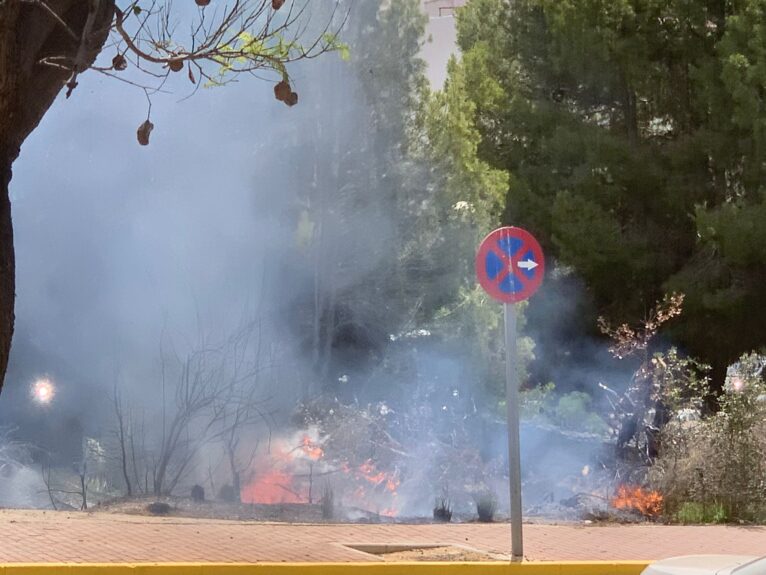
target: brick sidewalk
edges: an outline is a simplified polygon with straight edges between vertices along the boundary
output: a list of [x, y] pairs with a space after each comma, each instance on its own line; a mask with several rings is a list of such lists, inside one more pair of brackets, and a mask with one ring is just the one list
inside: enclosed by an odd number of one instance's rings
[[[0, 515], [0, 563], [43, 562], [351, 562], [380, 561], [378, 557], [347, 548], [344, 544], [446, 544], [466, 546], [500, 555], [507, 554], [510, 543], [509, 525], [499, 524], [405, 525], [289, 525], [172, 518], [151, 518], [123, 515], [1, 510]], [[687, 526], [563, 526], [525, 525], [525, 557], [530, 560], [650, 560], [676, 555], [701, 553], [766, 554], [766, 527]]]

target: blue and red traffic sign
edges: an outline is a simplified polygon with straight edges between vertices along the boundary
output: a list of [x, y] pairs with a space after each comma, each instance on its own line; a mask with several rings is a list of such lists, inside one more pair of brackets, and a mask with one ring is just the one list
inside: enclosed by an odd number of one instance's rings
[[541, 285], [544, 274], [544, 256], [539, 242], [527, 231], [516, 227], [504, 227], [492, 231], [482, 242], [476, 255], [475, 266], [479, 283], [490, 296], [505, 303], [515, 303], [529, 298]]

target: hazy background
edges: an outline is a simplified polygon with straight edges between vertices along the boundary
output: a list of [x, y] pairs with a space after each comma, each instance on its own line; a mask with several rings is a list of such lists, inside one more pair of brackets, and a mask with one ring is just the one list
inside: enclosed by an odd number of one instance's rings
[[[23, 147], [11, 183], [17, 256], [17, 321], [11, 362], [0, 402], [0, 421], [17, 429], [18, 439], [43, 446], [64, 461], [78, 461], [81, 436], [108, 437], [116, 424], [110, 402], [116, 385], [139, 402], [149, 422], [156, 423], [161, 404], [160, 353], [183, 355], [204, 339], [219, 342], [249, 318], [259, 318], [264, 342], [278, 342], [280, 374], [261, 383], [278, 425], [289, 428], [291, 411], [308, 390], [382, 414], [390, 401], [418, 412], [425, 433], [414, 457], [421, 475], [400, 490], [411, 511], [428, 515], [436, 486], [426, 483], [435, 449], [426, 433], [439, 434], [455, 444], [456, 421], [469, 436], [461, 439], [488, 459], [505, 457], [505, 429], [483, 405], [486, 391], [478, 385], [482, 373], [438, 341], [383, 331], [416, 328], [418, 323], [395, 322], [406, 306], [395, 294], [375, 290], [375, 274], [383, 275], [402, 247], [387, 196], [370, 192], [410, 193], [386, 188], [384, 169], [359, 165], [375, 153], [376, 135], [360, 137], [359, 132], [376, 125], [355, 68], [335, 54], [291, 68], [291, 82], [301, 99], [293, 109], [274, 99], [272, 83], [248, 77], [222, 88], [201, 89], [191, 99], [181, 100], [193, 89], [183, 73], [171, 78], [172, 95], [155, 95], [150, 116], [155, 125], [149, 146], [139, 146], [134, 134], [148, 112], [143, 91], [92, 72], [84, 75], [69, 101], [62, 94]], [[571, 285], [568, 293], [543, 293], [529, 327], [541, 365], [568, 365], [538, 376], [571, 387], [597, 379], [593, 356], [604, 353], [580, 338], [580, 347], [573, 346], [566, 327], [578, 321], [581, 286]], [[319, 370], [308, 350], [312, 327], [309, 313], [318, 276], [325, 284], [321, 288], [337, 297], [332, 322], [348, 326], [334, 332], [332, 361]], [[561, 451], [551, 450], [552, 440], [544, 431], [526, 429], [525, 460], [535, 460], [553, 478], [562, 464]], [[301, 216], [310, 209], [324, 216], [320, 256], [301, 258]], [[56, 396], [49, 406], [31, 401], [30, 385], [44, 375], [56, 383]], [[454, 35], [450, 33], [428, 47], [443, 67]], [[449, 285], [454, 268], [427, 269], [427, 281]], [[589, 457], [591, 444], [565, 465], [576, 472]], [[471, 260], [475, 245], [463, 242], [456, 257]], [[337, 189], [345, 174], [361, 189]], [[572, 348], [588, 357], [573, 371]], [[17, 494], [15, 504], [41, 504], [33, 498]], [[440, 193], [428, 183], [424, 204]], [[373, 53], [368, 77], [380, 73]], [[369, 83], [388, 90], [386, 76]], [[30, 485], [36, 476], [28, 474], [15, 482]], [[442, 17], [433, 32], [452, 25]], [[364, 189], [364, 177], [378, 179]], [[498, 494], [502, 502], [505, 488], [500, 480]], [[383, 166], [395, 159], [375, 158]], [[360, 443], [359, 454], [371, 448]]]

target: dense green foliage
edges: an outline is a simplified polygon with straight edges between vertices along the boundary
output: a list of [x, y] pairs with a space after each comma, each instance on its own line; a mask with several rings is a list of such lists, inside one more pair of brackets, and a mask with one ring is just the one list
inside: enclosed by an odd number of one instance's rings
[[674, 334], [688, 351], [714, 367], [714, 379], [721, 385], [725, 367], [743, 352], [765, 345], [766, 308], [759, 304], [766, 296], [766, 192], [763, 185], [766, 120], [763, 92], [766, 87], [766, 6], [758, 0], [607, 0], [472, 0], [458, 14], [458, 36], [463, 60], [452, 68], [446, 89], [458, 82], [475, 108], [473, 121], [481, 135], [478, 157], [510, 175], [504, 221], [523, 225], [540, 237], [551, 256], [583, 278], [598, 311], [615, 319], [638, 318], [664, 293], [675, 289], [687, 295], [685, 311]]

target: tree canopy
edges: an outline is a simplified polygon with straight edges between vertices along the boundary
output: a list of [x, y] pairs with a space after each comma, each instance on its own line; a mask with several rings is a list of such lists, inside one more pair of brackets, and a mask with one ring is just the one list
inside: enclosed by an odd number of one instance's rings
[[674, 334], [689, 352], [712, 364], [720, 384], [727, 365], [745, 351], [765, 345], [763, 328], [766, 312], [758, 304], [766, 295], [766, 250], [761, 223], [764, 219], [764, 148], [766, 62], [764, 54], [766, 7], [757, 0], [636, 1], [568, 0], [473, 0], [458, 12], [458, 39], [463, 58], [453, 69], [447, 84], [465, 81], [465, 93], [475, 107], [474, 122], [480, 133], [479, 158], [509, 173], [504, 220], [527, 227], [539, 236], [557, 262], [582, 277], [598, 311], [617, 319], [641, 317], [662, 294], [675, 290], [686, 293], [686, 308]]

